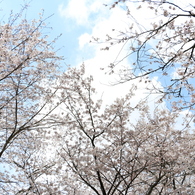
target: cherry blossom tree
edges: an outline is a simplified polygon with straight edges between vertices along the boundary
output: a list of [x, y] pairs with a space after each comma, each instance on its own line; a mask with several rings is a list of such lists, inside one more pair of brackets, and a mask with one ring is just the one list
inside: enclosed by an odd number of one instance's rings
[[194, 160], [194, 154], [195, 136], [193, 130], [182, 127], [178, 128], [174, 127], [178, 116], [176, 113], [171, 113], [167, 110], [157, 109], [152, 114], [146, 102], [132, 103], [133, 93], [133, 88], [125, 97], [116, 99], [116, 101], [105, 107], [102, 106], [103, 99], [98, 99], [98, 92], [93, 86], [93, 76], [85, 76], [85, 66], [79, 68], [71, 68], [58, 78], [58, 84], [53, 87], [58, 90], [54, 99], [61, 103], [52, 118], [58, 126], [56, 127], [51, 126], [45, 127], [46, 131], [25, 131], [16, 139], [12, 155], [8, 160], [14, 171], [9, 179], [3, 172], [4, 184], [1, 189], [1, 193], [14, 194], [81, 194], [85, 193], [90, 195], [95, 194], [103, 195], [132, 194], [194, 194], [195, 188], [194, 183]]
[[183, 108], [184, 109], [189, 108], [190, 110], [194, 110], [195, 97], [194, 90], [194, 75], [195, 71], [194, 64], [194, 48], [195, 44], [194, 39], [194, 25], [195, 11], [193, 2], [187, 3], [191, 1], [184, 1], [154, 0], [125, 0], [123, 1], [119, 0], [111, 5], [107, 6], [114, 10], [117, 7], [121, 7], [126, 11], [128, 20], [127, 26], [125, 30], [121, 29], [113, 29], [113, 31], [118, 33], [114, 35], [107, 35], [107, 39], [105, 41], [109, 43], [104, 49], [107, 50], [115, 44], [124, 43], [128, 52], [122, 59], [117, 58], [114, 62], [110, 64], [112, 72], [118, 64], [121, 64], [124, 58], [129, 58], [131, 62], [131, 66], [122, 72], [121, 73], [121, 78], [120, 83], [135, 79], [150, 78], [153, 76], [158, 76], [163, 85], [164, 85], [162, 89], [155, 89], [170, 101], [174, 102], [172, 106], [175, 110]]
[[[42, 132], [47, 126], [47, 128], [52, 125], [48, 120], [48, 118], [59, 104], [53, 103], [53, 99], [57, 90], [51, 90], [52, 86], [55, 85], [55, 81], [58, 76], [58, 72], [59, 62], [63, 59], [56, 55], [53, 47], [54, 41], [47, 41], [47, 35], [43, 35], [46, 28], [45, 19], [41, 19], [44, 15], [40, 14], [40, 19], [29, 21], [23, 17], [23, 11], [27, 8], [25, 7], [19, 14], [11, 14], [7, 23], [5, 22], [1, 24], [0, 29], [0, 108], [0, 168], [1, 172], [0, 183], [0, 193], [3, 194], [17, 194], [17, 186], [21, 185], [27, 187], [24, 178], [21, 173], [26, 174], [26, 181], [27, 177], [31, 184], [28, 186], [29, 190], [33, 185], [33, 175], [36, 171], [36, 178], [40, 176], [38, 166], [34, 168], [35, 172], [31, 171], [34, 167], [33, 163], [41, 164], [38, 160], [36, 163], [36, 157], [30, 164], [30, 160], [38, 153], [41, 139], [37, 134], [38, 131]], [[42, 163], [42, 173], [49, 165]], [[25, 190], [21, 191], [24, 195]], [[18, 169], [21, 172], [17, 173]]]
[[[177, 121], [180, 113], [158, 108], [151, 112], [146, 100], [135, 104], [133, 101], [135, 89], [131, 88], [124, 98], [118, 98], [108, 106], [103, 104], [104, 99], [98, 93], [98, 89], [93, 88], [93, 77], [86, 75], [84, 65], [79, 68], [70, 68], [64, 73], [57, 71], [60, 58], [55, 53], [52, 46], [54, 42], [48, 42], [44, 33], [44, 19], [29, 22], [20, 15], [11, 16], [9, 22], [1, 26], [0, 77], [0, 156], [0, 194], [37, 195], [66, 194], [75, 195], [85, 194], [94, 195], [110, 195], [191, 194], [195, 194], [195, 160], [194, 155], [195, 139], [194, 130], [186, 126], [185, 122], [178, 128]], [[164, 33], [163, 28], [167, 25], [171, 33], [170, 24], [174, 19], [157, 30], [157, 27], [153, 27], [153, 31], [146, 33], [135, 32], [131, 28], [132, 38], [123, 38], [115, 42], [136, 40], [135, 45], [131, 45], [131, 50], [137, 53], [137, 63], [133, 66], [140, 66], [143, 73], [140, 77], [148, 75], [159, 70], [163, 71], [175, 63], [182, 66], [181, 60], [186, 58], [192, 48], [187, 51], [180, 47], [178, 51], [183, 51], [183, 57], [175, 56], [171, 53], [174, 47], [169, 46], [167, 50], [163, 47], [167, 55], [163, 60], [168, 60], [173, 55], [173, 59], [162, 68], [152, 70], [147, 73], [143, 66], [141, 55], [149, 55], [154, 67], [163, 64], [159, 59], [162, 58], [159, 47], [155, 51], [149, 48], [151, 40]], [[156, 1], [150, 1], [151, 6], [159, 6], [170, 5], [181, 11], [186, 11], [173, 4]], [[191, 63], [182, 78], [178, 77], [177, 83], [188, 78], [187, 74], [192, 65]], [[128, 73], [135, 77], [124, 77], [124, 81], [138, 77], [132, 68]], [[141, 39], [142, 35], [150, 35], [148, 44]], [[144, 46], [147, 52], [143, 53]], [[167, 15], [163, 13], [163, 18]], [[190, 60], [192, 64], [193, 56]]]
[[55, 141], [55, 147], [59, 156], [58, 167], [58, 182], [60, 182], [67, 194], [80, 194], [84, 193], [89, 194], [107, 195], [154, 194], [192, 194], [195, 192], [194, 179], [194, 153], [195, 137], [193, 131], [189, 129], [178, 129], [174, 128], [175, 122], [178, 116], [176, 113], [170, 113], [168, 110], [156, 109], [154, 114], [150, 113], [146, 101], [132, 106], [133, 89], [123, 98], [117, 99], [114, 103], [103, 108], [102, 105], [102, 100], [97, 98], [97, 92], [93, 87], [93, 78], [84, 76], [85, 68], [80, 69], [73, 68], [63, 75], [61, 81], [61, 94], [59, 97], [63, 105], [58, 117], [59, 122], [62, 126], [58, 129], [52, 137]]
[[[25, 133], [20, 134], [20, 139], [17, 139], [13, 149], [9, 158], [4, 158], [4, 169], [1, 168], [1, 177], [0, 194], [18, 194], [22, 195], [25, 194], [38, 194], [36, 195], [42, 194], [57, 193], [59, 189], [56, 185], [52, 180], [52, 174], [54, 167], [56, 171], [55, 165], [55, 161], [48, 158], [49, 152], [45, 152], [46, 145], [45, 147], [46, 137], [45, 139], [37, 133], [38, 134], [32, 133]], [[15, 146], [17, 142], [17, 147]]]

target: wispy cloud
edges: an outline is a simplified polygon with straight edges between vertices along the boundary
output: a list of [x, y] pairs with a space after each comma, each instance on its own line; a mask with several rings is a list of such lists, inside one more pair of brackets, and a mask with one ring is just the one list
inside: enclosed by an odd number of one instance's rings
[[[58, 10], [61, 16], [67, 19], [67, 18], [72, 19], [76, 22], [77, 25], [81, 25], [85, 26], [90, 24], [90, 23], [95, 21], [98, 18], [104, 14], [101, 9], [104, 7], [103, 3], [104, 4], [105, 2], [109, 2], [112, 0], [107, 0], [103, 1], [103, 0], [98, 1], [92, 0], [70, 0], [66, 6], [64, 4], [60, 4]], [[96, 17], [93, 16], [96, 15]], [[101, 13], [100, 11], [101, 10]]]

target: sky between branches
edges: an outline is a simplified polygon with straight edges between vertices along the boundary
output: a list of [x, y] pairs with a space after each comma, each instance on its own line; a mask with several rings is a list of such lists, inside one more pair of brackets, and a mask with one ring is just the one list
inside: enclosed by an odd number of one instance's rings
[[[102, 51], [101, 48], [105, 46], [104, 44], [90, 43], [93, 37], [106, 37], [106, 34], [113, 35], [117, 35], [118, 30], [123, 30], [127, 29], [130, 22], [123, 7], [119, 7], [110, 10], [110, 4], [114, 1], [110, 0], [40, 0], [32, 0], [29, 4], [29, 8], [25, 13], [27, 18], [30, 19], [38, 18], [39, 13], [44, 9], [44, 14], [45, 18], [53, 14], [46, 22], [48, 26], [53, 28], [53, 30], [48, 29], [49, 34], [49, 38], [53, 39], [62, 33], [62, 35], [56, 43], [56, 48], [61, 48], [58, 54], [64, 56], [66, 64], [70, 64], [72, 66], [76, 66], [85, 62], [87, 73], [92, 74], [95, 80], [95, 87], [100, 91], [99, 96], [104, 99], [105, 104], [110, 104], [116, 97], [125, 95], [133, 83], [126, 83], [122, 85], [117, 85], [112, 88], [109, 84], [117, 80], [117, 75], [104, 74], [107, 72], [107, 66], [111, 63], [117, 60], [122, 56], [126, 55], [127, 51], [124, 45], [119, 44], [108, 51]], [[17, 13], [27, 1], [19, 0], [15, 1], [11, 0], [4, 0], [0, 3], [1, 13], [1, 24], [8, 18], [11, 10], [15, 13]], [[149, 92], [145, 88], [150, 86], [150, 84], [140, 83], [134, 81], [134, 83], [138, 88], [135, 98], [132, 103], [136, 104], [141, 98], [148, 96]], [[145, 9], [144, 15], [140, 15], [136, 14], [136, 8], [132, 7], [135, 17], [136, 17], [147, 26], [151, 19], [150, 10]], [[149, 104], [152, 110], [156, 107], [155, 101], [157, 100], [157, 95], [150, 95]], [[130, 66], [131, 63], [131, 59], [126, 59], [121, 63], [125, 66]], [[156, 76], [153, 81], [157, 86], [161, 87], [160, 82]], [[181, 0], [176, 3], [182, 4], [185, 3]], [[100, 70], [104, 67], [104, 71]]]

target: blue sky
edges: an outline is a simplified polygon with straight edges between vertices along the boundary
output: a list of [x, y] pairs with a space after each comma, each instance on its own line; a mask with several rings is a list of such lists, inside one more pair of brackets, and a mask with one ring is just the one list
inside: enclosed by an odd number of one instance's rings
[[[58, 55], [63, 55], [67, 64], [73, 64], [78, 63], [76, 59], [77, 59], [77, 54], [79, 54], [80, 55], [82, 51], [79, 51], [78, 39], [80, 35], [84, 33], [85, 32], [90, 32], [90, 28], [83, 25], [77, 25], [77, 22], [73, 19], [67, 17], [60, 14], [60, 6], [61, 8], [62, 6], [64, 10], [68, 5], [68, 1], [66, 0], [33, 0], [29, 3], [29, 7], [28, 10], [24, 13], [26, 13], [27, 18], [31, 19], [38, 18], [39, 13], [44, 9], [44, 16], [45, 18], [51, 15], [53, 15], [47, 20], [48, 26], [53, 28], [54, 29], [50, 31], [50, 38], [54, 38], [58, 36], [58, 35], [62, 33], [62, 35], [56, 44], [56, 48], [63, 48], [59, 51]], [[14, 13], [17, 13], [21, 8], [27, 1], [19, 0], [4, 0], [0, 3], [1, 13], [1, 21], [6, 19], [9, 15], [9, 14], [12, 9]], [[85, 58], [84, 56], [83, 54], [83, 58]]]
[[[123, 45], [118, 45], [107, 51], [101, 51], [100, 49], [105, 46], [104, 44], [90, 43], [92, 36], [105, 38], [107, 34], [111, 35], [115, 33], [112, 29], [124, 29], [128, 27], [128, 22], [125, 11], [121, 8], [110, 10], [109, 7], [103, 4], [110, 4], [113, 0], [54, 0], [32, 0], [26, 13], [28, 19], [38, 18], [38, 14], [43, 8], [45, 11], [44, 16], [47, 17], [53, 14], [55, 14], [47, 20], [49, 27], [50, 25], [53, 29], [50, 34], [50, 38], [54, 38], [62, 33], [62, 35], [56, 44], [56, 48], [60, 48], [63, 47], [58, 54], [63, 55], [65, 59], [65, 63], [75, 66], [84, 62], [86, 63], [88, 73], [93, 75], [96, 81], [96, 87], [101, 88], [104, 98], [107, 102], [111, 102], [111, 99], [115, 99], [118, 94], [122, 96], [129, 91], [129, 83], [122, 86], [108, 87], [108, 83], [116, 81], [117, 78], [113, 75], [106, 75], [104, 71], [100, 71], [101, 68], [107, 68], [108, 65], [115, 60]], [[13, 10], [16, 14], [27, 1], [19, 0], [3, 0], [0, 5], [2, 9], [3, 19], [9, 16], [10, 10]], [[125, 66], [129, 65], [126, 59], [123, 64]], [[125, 55], [125, 48], [121, 54], [121, 55]], [[144, 88], [146, 86], [139, 86]]]
[[[109, 51], [103, 51], [99, 50], [105, 45], [103, 44], [89, 43], [92, 37], [92, 36], [99, 37], [104, 37], [108, 33], [113, 33], [112, 28], [121, 28], [126, 25], [125, 22], [125, 12], [120, 9], [110, 10], [108, 6], [103, 5], [112, 2], [112, 0], [54, 0], [33, 0], [29, 3], [29, 7], [25, 13], [28, 20], [38, 18], [40, 12], [44, 9], [44, 14], [45, 18], [53, 14], [53, 16], [47, 20], [48, 26], [54, 28], [48, 36], [52, 39], [62, 33], [62, 35], [56, 43], [56, 48], [63, 48], [57, 53], [65, 57], [65, 63], [74, 66], [81, 64], [84, 62], [88, 68], [87, 70], [89, 74], [93, 74], [96, 79], [96, 86], [101, 86], [100, 88], [104, 91], [108, 91], [107, 88], [108, 81], [112, 76], [105, 75], [104, 71], [100, 71], [100, 68], [105, 68], [112, 62], [113, 62], [121, 49], [122, 45], [115, 47]], [[19, 12], [24, 4], [30, 1], [18, 0], [3, 0], [0, 4], [1, 12], [1, 22], [6, 20], [9, 16], [11, 9], [15, 13]], [[117, 93], [123, 95], [130, 89], [124, 90], [119, 85], [118, 90], [122, 93]], [[115, 96], [110, 95], [115, 99]], [[114, 91], [116, 91], [117, 85]], [[110, 100], [110, 97], [106, 98]]]
[[[110, 86], [110, 84], [115, 82], [118, 79], [117, 74], [110, 75], [106, 74], [108, 65], [112, 62], [116, 60], [116, 56], [121, 57], [126, 56], [128, 48], [123, 47], [123, 43], [113, 47], [108, 51], [101, 51], [101, 48], [105, 46], [105, 44], [89, 43], [93, 35], [95, 37], [105, 38], [107, 34], [118, 37], [117, 30], [127, 30], [130, 24], [130, 20], [127, 17], [123, 7], [118, 7], [110, 10], [109, 7], [103, 4], [110, 4], [114, 0], [33, 0], [29, 3], [29, 7], [26, 12], [27, 18], [31, 19], [38, 18], [38, 14], [44, 9], [44, 14], [45, 18], [53, 14], [55, 14], [47, 20], [48, 26], [54, 28], [50, 32], [49, 37], [52, 39], [62, 33], [62, 35], [56, 43], [56, 48], [62, 48], [57, 54], [64, 56], [66, 64], [70, 64], [72, 66], [76, 66], [84, 62], [87, 68], [86, 69], [87, 73], [92, 74], [95, 81], [95, 87], [100, 91], [99, 98], [103, 96], [105, 104], [110, 104], [117, 96], [123, 96], [128, 92], [132, 85], [136, 85], [137, 89], [135, 97], [132, 101], [135, 105], [141, 98], [148, 96], [149, 92], [145, 87], [152, 88], [151, 84], [141, 83], [137, 81], [129, 82], [122, 85]], [[0, 4], [1, 12], [1, 22], [9, 16], [10, 10], [13, 10], [16, 14], [27, 1], [21, 0], [3, 0]], [[144, 18], [134, 10], [134, 16], [147, 26], [148, 22], [147, 17], [151, 19], [150, 11], [149, 13], [146, 8]], [[157, 102], [159, 95], [154, 94], [149, 97], [149, 107], [153, 110], [156, 106], [155, 100]], [[162, 87], [157, 77], [153, 77], [152, 82], [158, 87]], [[123, 66], [130, 66], [132, 59], [125, 59], [122, 63]], [[103, 67], [105, 71], [100, 71]], [[119, 71], [117, 68], [115, 72]], [[114, 31], [111, 29], [117, 29]]]
[[[120, 9], [109, 10], [109, 6], [105, 6], [104, 4], [109, 4], [114, 1], [112, 0], [57, 0], [31, 0], [29, 7], [26, 13], [27, 18], [30, 19], [38, 18], [38, 14], [44, 9], [44, 14], [45, 18], [53, 14], [54, 15], [47, 20], [48, 26], [54, 28], [49, 35], [52, 39], [62, 33], [62, 35], [56, 44], [56, 48], [60, 48], [63, 47], [58, 54], [63, 55], [67, 64], [76, 65], [94, 57], [96, 55], [96, 51], [100, 49], [104, 45], [88, 44], [92, 36], [104, 37], [108, 33], [113, 33], [111, 28], [116, 28], [120, 29], [122, 26], [127, 25], [125, 20], [125, 12]], [[18, 12], [24, 4], [30, 2], [27, 0], [3, 0], [0, 4], [1, 12], [1, 21], [6, 20], [7, 17], [9, 17], [10, 10], [13, 10], [14, 14]], [[114, 60], [121, 48], [119, 46], [115, 56], [109, 54], [110, 62]]]

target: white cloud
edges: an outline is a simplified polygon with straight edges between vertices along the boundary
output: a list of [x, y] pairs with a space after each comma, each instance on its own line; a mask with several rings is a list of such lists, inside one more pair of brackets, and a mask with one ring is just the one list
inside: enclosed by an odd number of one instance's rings
[[[97, 1], [91, 0], [70, 0], [67, 6], [64, 6], [64, 4], [61, 4], [58, 9], [59, 12], [61, 16], [65, 18], [69, 18], [75, 20], [78, 25], [82, 25], [86, 26], [90, 24], [90, 22], [92, 22], [106, 13], [107, 12], [102, 12], [102, 8], [106, 6], [102, 5], [105, 3], [111, 2], [111, 0], [101, 0]], [[98, 15], [98, 17], [92, 17], [93, 14]], [[101, 13], [100, 11], [101, 9]]]
[[[111, 2], [110, 0], [104, 1], [95, 1], [81, 0], [77, 6], [80, 7], [75, 9], [76, 1], [72, 0], [68, 2], [68, 6], [64, 8], [62, 4], [60, 8], [61, 15], [72, 18], [76, 20], [77, 24], [88, 25], [87, 21], [91, 20], [95, 21], [92, 26], [90, 32], [85, 32], [78, 38], [79, 42], [79, 48], [82, 54], [83, 50], [90, 52], [95, 50], [94, 56], [92, 58], [85, 60], [86, 70], [86, 74], [94, 76], [94, 82], [95, 86], [98, 91], [99, 98], [102, 96], [105, 105], [110, 104], [118, 97], [122, 97], [128, 93], [133, 84], [137, 87], [136, 94], [134, 100], [134, 104], [138, 103], [142, 99], [148, 96], [149, 92], [146, 90], [146, 86], [151, 89], [152, 85], [144, 82], [140, 83], [137, 81], [128, 82], [123, 84], [112, 86], [111, 84], [116, 82], [119, 78], [118, 71], [120, 71], [121, 66], [126, 67], [131, 67], [127, 59], [123, 60], [120, 67], [119, 66], [115, 68], [115, 73], [110, 75], [108, 74], [110, 69], [108, 67], [109, 64], [114, 62], [118, 58], [125, 56], [127, 53], [128, 47], [123, 43], [114, 45], [107, 51], [102, 51], [101, 48], [108, 44], [104, 43], [99, 44], [95, 43], [88, 43], [92, 37], [106, 38], [106, 33], [110, 36], [117, 37], [119, 33], [118, 30], [127, 31], [129, 26], [129, 19], [123, 9], [119, 7], [109, 10], [109, 6], [105, 8], [102, 3], [107, 3]], [[155, 101], [157, 101], [157, 95], [151, 95], [149, 100], [151, 109], [156, 106]], [[154, 85], [161, 87], [159, 82], [155, 79], [153, 79]], [[98, 13], [95, 18], [91, 17], [91, 13]]]
[[82, 49], [83, 49], [83, 47], [87, 44], [88, 44], [91, 39], [91, 35], [87, 33], [82, 34], [79, 38], [79, 48]]
[[65, 8], [63, 4], [62, 3], [59, 7], [59, 11], [61, 16], [69, 18], [72, 18], [76, 20], [78, 24], [86, 24], [88, 17], [89, 13], [86, 5], [86, 0], [78, 0], [80, 1], [74, 0], [70, 0], [72, 1], [69, 1], [67, 8], [66, 6]]
[[[110, 0], [104, 1], [93, 1], [83, 0], [79, 1], [79, 5], [76, 4], [76, 0], [71, 0], [66, 8], [62, 4], [59, 9], [62, 16], [67, 18], [71, 18], [75, 20], [77, 24], [82, 25], [88, 26], [90, 24], [91, 29], [87, 32], [85, 32], [78, 37], [79, 43], [79, 47], [80, 51], [84, 50], [90, 53], [95, 50], [94, 56], [89, 59], [85, 60], [86, 68], [86, 74], [94, 76], [94, 82], [95, 86], [98, 91], [98, 98], [103, 97], [104, 105], [112, 103], [117, 97], [121, 97], [128, 93], [133, 84], [137, 87], [134, 98], [132, 100], [132, 104], [136, 104], [142, 99], [148, 97], [148, 103], [151, 111], [154, 111], [157, 106], [159, 106], [156, 102], [159, 100], [159, 95], [155, 94], [150, 94], [151, 91], [146, 89], [147, 88], [152, 89], [153, 85], [157, 88], [163, 88], [157, 77], [152, 79], [150, 83], [140, 82], [136, 80], [122, 84], [113, 86], [110, 84], [119, 79], [117, 72], [121, 68], [117, 67], [115, 70], [116, 74], [108, 75], [108, 65], [113, 62], [118, 58], [126, 56], [128, 50], [128, 46], [123, 43], [113, 46], [107, 51], [101, 51], [100, 48], [104, 47], [108, 43], [103, 43], [99, 44], [95, 43], [89, 43], [91, 37], [105, 38], [107, 33], [112, 37], [116, 37], [120, 34], [118, 30], [123, 30], [121, 31], [128, 32], [131, 21], [137, 23], [128, 17], [122, 7], [118, 7], [110, 10], [102, 4], [110, 2]], [[134, 16], [138, 23], [134, 25], [136, 29], [141, 31], [145, 28], [149, 27], [150, 23], [156, 20], [151, 10], [146, 7], [142, 8], [144, 9], [137, 10], [134, 4], [126, 3], [130, 6], [132, 15]], [[127, 59], [124, 59], [121, 63], [120, 67], [130, 67], [131, 65]], [[160, 105], [161, 107], [165, 108], [165, 101]], [[93, 17], [92, 18], [92, 14], [98, 14]], [[141, 29], [140, 30], [140, 25], [141, 24]], [[79, 58], [82, 59], [83, 56]], [[77, 5], [77, 8], [74, 6]], [[111, 29], [115, 29], [114, 31]]]

